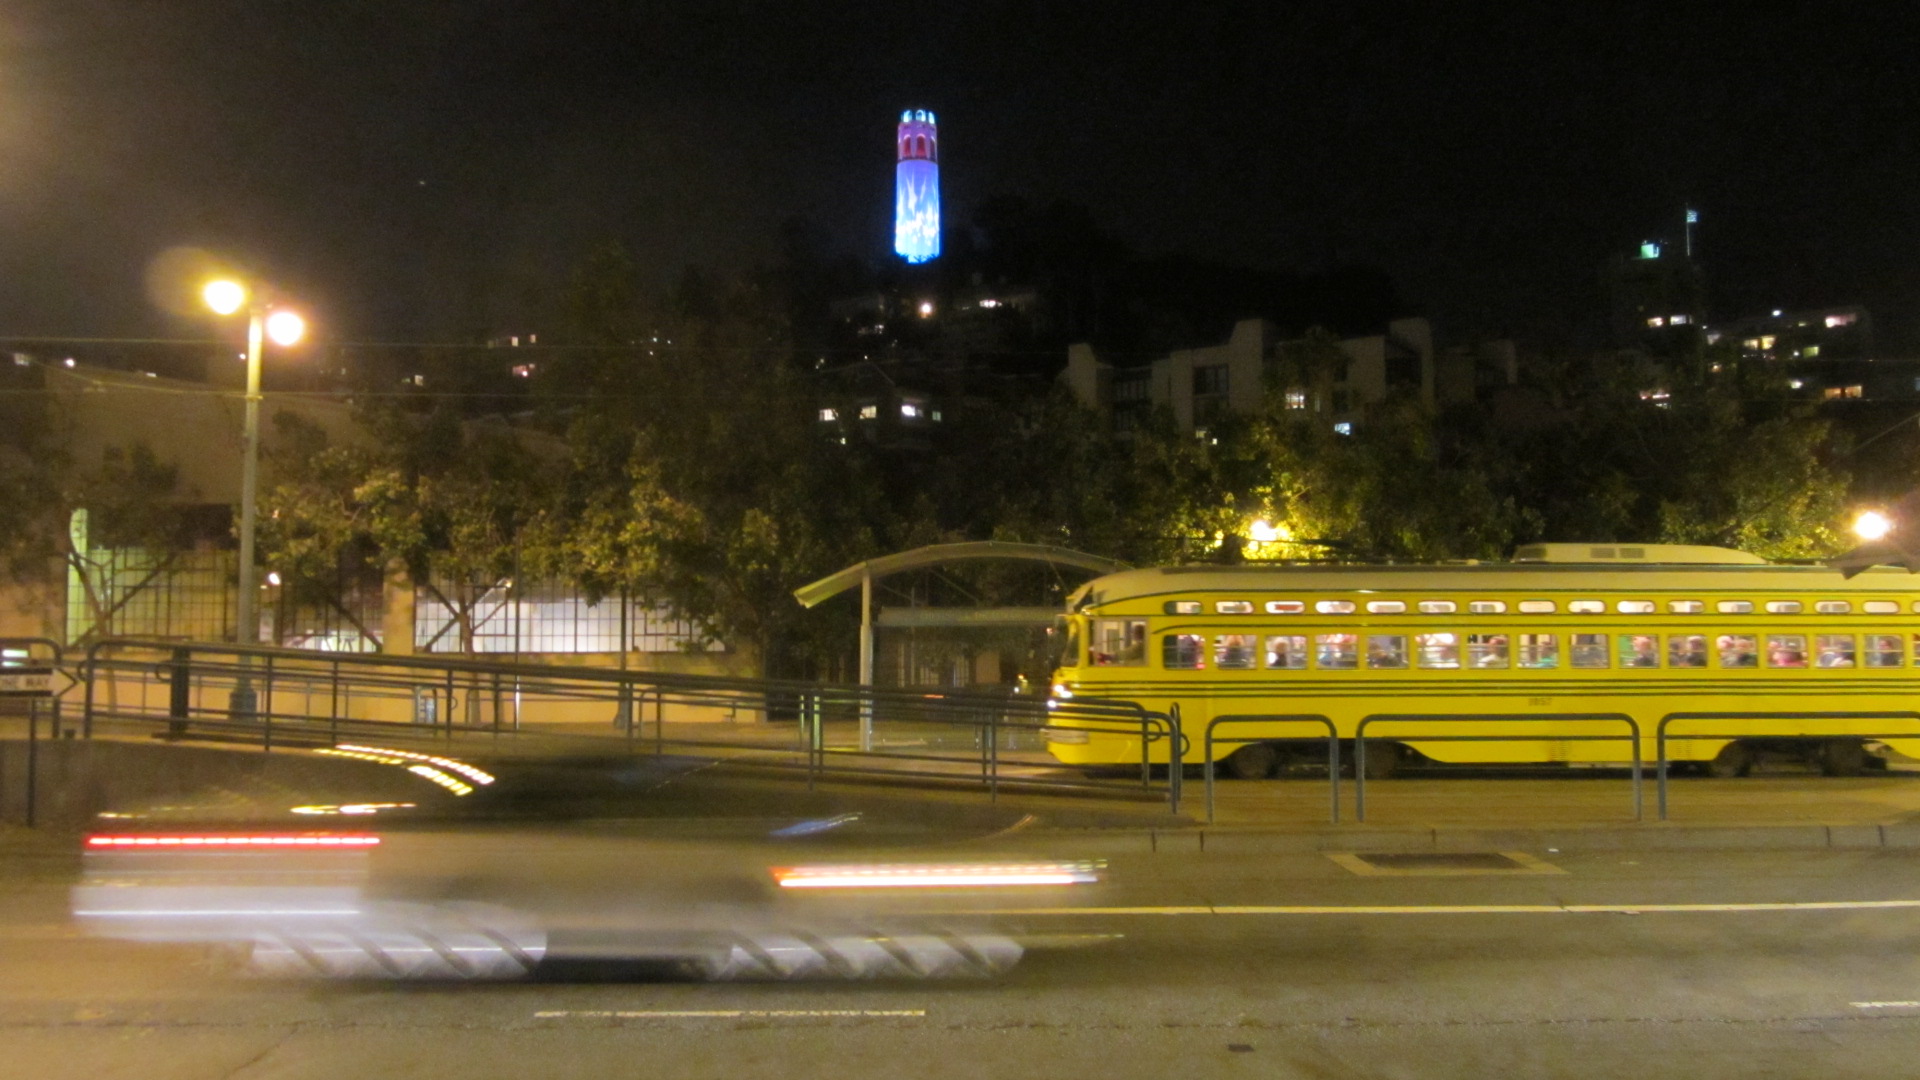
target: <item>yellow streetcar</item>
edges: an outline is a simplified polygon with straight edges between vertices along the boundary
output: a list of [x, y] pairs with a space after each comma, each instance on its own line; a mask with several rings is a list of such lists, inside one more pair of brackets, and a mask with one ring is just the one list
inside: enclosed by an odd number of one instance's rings
[[[1920, 757], [1920, 723], [1887, 716], [1920, 707], [1920, 576], [1895, 568], [1872, 568], [1850, 579], [1825, 566], [1776, 564], [1742, 551], [1700, 545], [1553, 544], [1522, 546], [1508, 563], [1197, 566], [1128, 570], [1095, 579], [1072, 594], [1060, 633], [1064, 656], [1053, 678], [1053, 696], [1126, 700], [1156, 711], [1178, 706], [1186, 739], [1183, 761], [1199, 763], [1208, 721], [1227, 715], [1318, 714], [1331, 720], [1340, 739], [1352, 739], [1361, 720], [1373, 715], [1627, 714], [1639, 723], [1643, 761], [1654, 762], [1656, 725], [1675, 712], [1735, 713], [1735, 719], [1671, 727], [1668, 761], [1700, 763], [1716, 776], [1742, 775], [1762, 753], [1800, 756], [1834, 775], [1851, 775], [1879, 762], [1867, 752], [1871, 741]], [[1375, 777], [1422, 756], [1438, 762], [1624, 765], [1631, 759], [1631, 737], [1596, 741], [1592, 722], [1457, 720], [1368, 728], [1368, 771]], [[1326, 734], [1306, 725], [1273, 723], [1222, 728], [1214, 755], [1237, 777], [1267, 776], [1292, 757], [1324, 756]], [[1079, 728], [1064, 718], [1048, 731], [1050, 752], [1064, 764], [1092, 768], [1140, 763], [1140, 738]], [[1758, 718], [1757, 713], [1868, 712], [1876, 717], [1818, 721]], [[1168, 762], [1168, 746], [1159, 740], [1146, 747], [1150, 760]], [[1504, 741], [1440, 741], [1437, 736], [1501, 735]], [[1915, 742], [1876, 738], [1913, 729]]]

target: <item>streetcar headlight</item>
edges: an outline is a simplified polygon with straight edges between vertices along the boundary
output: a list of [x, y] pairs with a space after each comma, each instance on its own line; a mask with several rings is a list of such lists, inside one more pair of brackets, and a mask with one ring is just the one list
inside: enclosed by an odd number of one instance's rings
[[1073, 692], [1067, 684], [1063, 683], [1054, 683], [1051, 688], [1051, 692], [1054, 697], [1065, 699], [1069, 699], [1074, 696]]

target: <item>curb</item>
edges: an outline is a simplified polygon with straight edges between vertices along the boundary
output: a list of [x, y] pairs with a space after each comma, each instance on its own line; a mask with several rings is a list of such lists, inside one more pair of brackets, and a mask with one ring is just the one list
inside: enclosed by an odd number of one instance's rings
[[1036, 830], [1036, 836], [1099, 838], [1104, 851], [1117, 854], [1264, 854], [1338, 852], [1449, 853], [1513, 850], [1593, 851], [1780, 850], [1837, 850], [1920, 849], [1920, 821], [1879, 824], [1802, 824], [1717, 826], [1657, 825], [1508, 829], [1460, 827], [1326, 827], [1322, 828], [1062, 829]]

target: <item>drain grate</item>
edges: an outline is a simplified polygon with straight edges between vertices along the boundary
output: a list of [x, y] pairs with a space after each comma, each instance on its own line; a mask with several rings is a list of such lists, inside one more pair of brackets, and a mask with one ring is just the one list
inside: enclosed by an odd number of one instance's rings
[[1329, 853], [1329, 858], [1354, 873], [1367, 876], [1440, 876], [1542, 874], [1566, 874], [1564, 870], [1522, 852], [1470, 852], [1466, 853]]

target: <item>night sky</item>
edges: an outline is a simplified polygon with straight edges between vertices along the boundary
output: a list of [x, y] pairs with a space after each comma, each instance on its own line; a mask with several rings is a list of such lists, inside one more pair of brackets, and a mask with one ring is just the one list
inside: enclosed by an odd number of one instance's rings
[[1699, 248], [1718, 318], [1774, 307], [1861, 302], [1876, 314], [1883, 354], [1920, 354], [1920, 94], [1902, 5], [1803, 5], [1790, 16], [1698, 15], [1679, 4], [1418, 5], [912, 3], [619, 3], [608, 0], [8, 0], [0, 5], [0, 333], [103, 335], [191, 332], [148, 302], [141, 280], [149, 259], [179, 243], [230, 251], [312, 303], [335, 338], [442, 341], [523, 327], [587, 251], [617, 239], [657, 281], [693, 261], [724, 269], [771, 257], [781, 221], [804, 216], [846, 250], [879, 258], [888, 248], [893, 119], [907, 106], [938, 112], [949, 229], [983, 196], [1075, 199], [1134, 247], [1304, 272], [1348, 262], [1380, 266], [1446, 336], [1508, 331], [1544, 343], [1604, 321], [1600, 265], [1650, 235], [1678, 239], [1683, 206], [1700, 208]]

